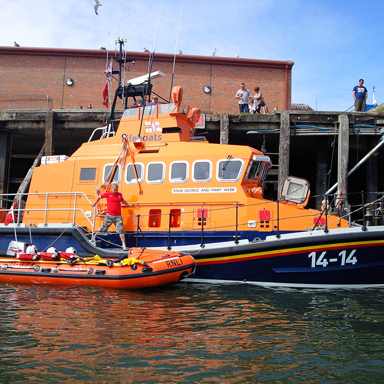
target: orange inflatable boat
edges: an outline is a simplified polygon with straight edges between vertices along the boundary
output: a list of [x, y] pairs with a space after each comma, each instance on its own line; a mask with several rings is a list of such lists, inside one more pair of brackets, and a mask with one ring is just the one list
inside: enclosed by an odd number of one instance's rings
[[82, 258], [73, 253], [68, 252], [40, 253], [35, 252], [21, 253], [14, 257], [0, 257], [0, 282], [8, 282], [40, 284], [80, 285], [106, 287], [124, 289], [136, 289], [159, 286], [178, 282], [193, 273], [195, 268], [195, 260], [191, 255], [174, 252], [149, 250], [141, 248], [131, 248], [128, 255], [118, 259], [104, 259], [98, 256]]

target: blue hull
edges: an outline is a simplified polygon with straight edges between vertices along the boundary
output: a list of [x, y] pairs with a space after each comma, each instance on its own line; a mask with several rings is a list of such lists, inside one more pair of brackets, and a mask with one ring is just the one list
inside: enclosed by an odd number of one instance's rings
[[333, 230], [326, 234], [322, 232], [312, 237], [310, 233], [286, 235], [278, 239], [272, 239], [262, 242], [223, 249], [203, 249], [198, 252], [190, 252], [197, 262], [196, 274], [192, 279], [228, 282], [247, 282], [266, 286], [328, 288], [351, 288], [384, 286], [384, 228], [372, 227], [367, 232], [360, 229]]
[[[195, 281], [228, 282], [233, 283], [246, 282], [265, 286], [325, 288], [356, 288], [384, 286], [384, 227], [368, 227], [367, 231], [357, 228], [338, 229], [330, 230], [327, 234], [321, 231], [296, 233], [283, 235], [278, 239], [274, 236], [268, 236], [265, 240], [254, 243], [242, 242], [236, 246], [234, 241], [228, 242], [222, 247], [219, 242], [210, 245], [206, 243], [204, 247], [181, 246], [171, 248], [176, 251], [184, 251], [190, 253], [195, 259], [197, 263], [195, 275], [188, 280]], [[54, 241], [53, 246], [60, 250], [64, 250], [69, 246], [75, 247], [80, 255], [93, 255], [98, 254], [102, 257], [118, 257], [127, 253], [117, 248], [102, 248], [93, 246], [89, 241], [89, 236], [79, 228], [67, 228], [64, 232], [63, 228], [32, 228], [33, 242], [41, 252]], [[1, 228], [0, 233], [0, 252], [4, 255], [10, 241], [14, 240], [13, 228]], [[22, 228], [17, 230], [19, 241], [29, 242], [29, 229]], [[166, 246], [167, 238], [161, 237], [158, 243]], [[201, 243], [195, 239], [195, 244]], [[228, 235], [222, 238], [227, 240]], [[192, 237], [187, 239], [192, 242]]]

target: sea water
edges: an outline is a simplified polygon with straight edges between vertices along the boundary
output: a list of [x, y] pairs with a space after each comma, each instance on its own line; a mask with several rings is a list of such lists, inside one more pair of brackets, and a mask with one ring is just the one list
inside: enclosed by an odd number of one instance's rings
[[248, 285], [217, 285], [181, 283], [173, 286], [137, 291], [125, 291], [85, 287], [41, 286], [0, 284], [0, 383], [200, 383], [384, 383], [384, 290], [339, 291], [267, 289]]

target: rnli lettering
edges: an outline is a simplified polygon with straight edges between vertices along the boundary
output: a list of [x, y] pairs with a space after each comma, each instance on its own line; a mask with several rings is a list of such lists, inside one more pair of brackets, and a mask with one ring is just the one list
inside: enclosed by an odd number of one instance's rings
[[162, 141], [162, 135], [156, 134], [152, 135], [152, 134], [144, 136], [133, 136], [131, 133], [128, 138], [128, 141], [131, 142], [135, 142], [139, 140], [143, 141], [144, 142], [151, 141], [149, 142], [158, 141]]
[[226, 188], [220, 187], [214, 187], [212, 188], [173, 188], [172, 191], [173, 194], [180, 194], [201, 193], [236, 193], [238, 188], [234, 187], [224, 187]]
[[168, 268], [172, 268], [176, 267], [183, 266], [183, 263], [181, 259], [174, 259], [166, 261], [167, 266]]

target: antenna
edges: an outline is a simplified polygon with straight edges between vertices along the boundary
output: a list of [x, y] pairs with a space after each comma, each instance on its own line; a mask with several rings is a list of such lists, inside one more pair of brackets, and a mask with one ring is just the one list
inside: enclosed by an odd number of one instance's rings
[[375, 86], [373, 86], [373, 105], [377, 105], [377, 101], [375, 99]]
[[177, 35], [176, 40], [175, 50], [174, 57], [173, 65], [171, 82], [169, 100], [169, 104], [171, 101], [171, 97], [173, 84], [175, 68], [176, 55], [177, 49], [178, 41], [180, 26], [181, 17], [183, 1], [181, 3], [179, 19]]
[[[159, 20], [155, 42], [153, 52], [151, 52], [150, 57], [149, 67], [148, 74], [148, 83], [150, 83], [151, 74], [154, 58], [159, 30], [163, 12], [165, 0], [163, 0], [163, 2], [160, 15]], [[143, 102], [143, 107], [140, 124], [138, 136], [140, 137], [141, 133], [144, 115], [146, 103], [146, 100], [148, 92], [148, 88], [146, 86], [145, 94]]]

